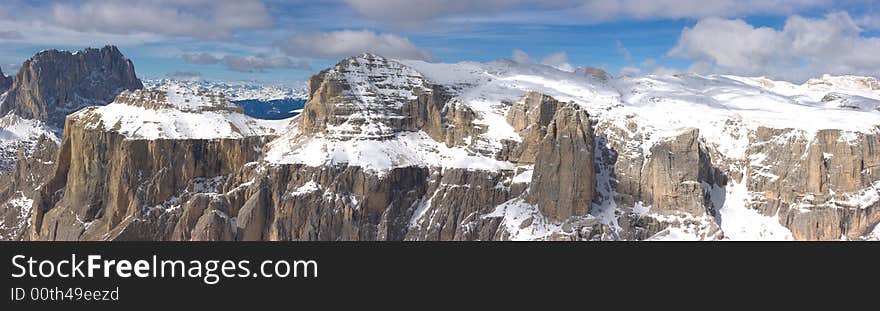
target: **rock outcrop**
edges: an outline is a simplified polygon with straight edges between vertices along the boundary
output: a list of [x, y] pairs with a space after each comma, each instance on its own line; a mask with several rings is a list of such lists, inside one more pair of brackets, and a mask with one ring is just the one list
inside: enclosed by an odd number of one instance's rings
[[435, 138], [442, 135], [441, 109], [447, 98], [439, 88], [432, 87], [418, 72], [399, 63], [371, 54], [365, 54], [359, 57], [347, 58], [335, 66], [323, 71], [309, 79], [309, 89], [310, 99], [304, 110], [300, 121], [302, 130], [304, 135], [325, 134], [339, 139], [366, 138], [383, 139], [403, 131], [412, 131], [424, 129]]
[[[109, 106], [85, 109], [68, 117], [55, 170], [35, 200], [31, 237], [42, 240], [167, 239], [175, 228], [180, 204], [185, 203], [188, 198], [207, 191], [216, 191], [221, 179], [236, 172], [246, 164], [260, 158], [262, 145], [270, 138], [271, 131], [260, 135], [246, 122], [224, 124], [233, 120], [247, 119], [239, 109], [209, 94], [185, 93], [184, 90], [142, 91], [130, 94]], [[161, 132], [146, 127], [153, 122], [135, 118], [124, 113], [121, 119], [105, 119], [115, 111], [139, 112], [139, 109], [160, 109], [177, 129], [172, 129], [160, 124]], [[196, 126], [185, 122], [196, 115], [204, 117], [222, 111], [215, 119], [196, 119], [201, 127], [195, 132], [187, 132]], [[201, 138], [205, 133], [217, 135], [211, 138]], [[215, 208], [205, 212], [218, 213], [221, 209]], [[211, 229], [209, 222], [201, 227]]]
[[539, 146], [528, 199], [529, 203], [537, 205], [545, 216], [557, 221], [563, 221], [575, 216], [587, 216], [591, 209], [595, 184], [593, 135], [588, 114], [575, 104], [564, 104], [556, 110], [553, 119], [547, 127], [546, 133]]
[[845, 132], [838, 130], [823, 130], [810, 137], [796, 130], [760, 128], [751, 139], [748, 153], [750, 161], [748, 168], [748, 188], [754, 195], [752, 207], [769, 216], [778, 216], [781, 222], [790, 229], [794, 238], [806, 240], [833, 240], [843, 238], [855, 239], [869, 234], [880, 221], [880, 202], [877, 198], [880, 192], [880, 136]]
[[560, 103], [551, 97], [537, 92], [530, 92], [525, 95], [521, 101], [513, 104], [506, 116], [507, 120], [522, 138], [522, 143], [507, 156], [513, 162], [525, 164], [534, 164], [541, 144], [547, 133], [547, 128], [554, 119], [558, 107]]
[[644, 133], [625, 134], [626, 130], [601, 123], [597, 132], [602, 142], [597, 148], [597, 153], [605, 153], [596, 166], [605, 171], [607, 182], [597, 186], [606, 188], [597, 191], [604, 194], [597, 202], [612, 202], [623, 215], [617, 221], [619, 238], [630, 239], [646, 239], [669, 227], [693, 227], [697, 234], [708, 238], [720, 234], [714, 220], [716, 204], [722, 204], [723, 197], [712, 189], [723, 189], [727, 184], [727, 178], [721, 170], [715, 168], [709, 152], [701, 140], [699, 129], [686, 129], [671, 137], [654, 143], [650, 148], [643, 148]]
[[8, 92], [6, 99], [0, 105], [0, 116], [12, 112], [23, 118], [41, 120], [59, 129], [64, 125], [64, 116], [86, 106], [105, 105], [112, 101], [116, 95], [123, 91], [144, 88], [141, 82], [136, 76], [133, 64], [114, 46], [106, 46], [100, 49], [91, 48], [72, 53], [64, 51], [50, 50], [41, 52], [24, 62]]

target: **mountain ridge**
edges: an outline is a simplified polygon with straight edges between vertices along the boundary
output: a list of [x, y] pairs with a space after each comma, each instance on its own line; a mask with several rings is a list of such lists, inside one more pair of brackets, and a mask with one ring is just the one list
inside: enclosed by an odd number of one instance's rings
[[[139, 128], [157, 121], [133, 121], [128, 125], [88, 126], [118, 104], [84, 110], [67, 118], [73, 132], [66, 131], [54, 177], [34, 200], [34, 217], [27, 239], [52, 240], [530, 240], [796, 239], [800, 240], [873, 239], [880, 221], [880, 155], [873, 146], [880, 144], [880, 95], [870, 77], [825, 77], [800, 85], [760, 78], [697, 74], [614, 78], [595, 71], [568, 73], [545, 66], [507, 61], [445, 64], [389, 59], [372, 53], [347, 58], [309, 79], [309, 99], [301, 115], [274, 123], [274, 130], [239, 136], [153, 136], [131, 141], [119, 128]], [[98, 178], [106, 167], [122, 180]], [[185, 113], [188, 104], [157, 107]], [[168, 122], [187, 122], [177, 113], [171, 113]], [[89, 189], [116, 189], [105, 194]], [[125, 172], [146, 172], [142, 178]], [[141, 183], [145, 192], [133, 191]]]

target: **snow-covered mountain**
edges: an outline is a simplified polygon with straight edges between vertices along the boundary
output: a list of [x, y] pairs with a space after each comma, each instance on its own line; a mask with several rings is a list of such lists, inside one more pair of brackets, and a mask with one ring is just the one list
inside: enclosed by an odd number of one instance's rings
[[222, 93], [231, 101], [253, 100], [266, 101], [289, 99], [306, 99], [308, 95], [305, 85], [295, 85], [269, 84], [252, 81], [228, 81], [194, 80], [154, 79], [154, 80], [144, 80], [145, 87], [151, 89], [162, 89], [168, 86], [183, 87], [195, 90], [200, 89], [209, 93]]
[[[794, 237], [784, 222], [800, 222], [798, 214], [786, 219], [760, 213], [756, 201], [771, 192], [807, 185], [775, 185], [764, 190], [764, 184], [776, 182], [780, 177], [768, 172], [802, 164], [785, 158], [796, 149], [808, 159], [814, 153], [809, 148], [836, 149], [815, 141], [829, 135], [828, 130], [850, 147], [876, 139], [880, 122], [880, 89], [876, 78], [823, 76], [800, 85], [766, 79], [717, 75], [703, 76], [695, 74], [597, 79], [595, 74], [569, 73], [548, 67], [510, 62], [440, 64], [417, 61], [387, 61], [370, 54], [343, 62], [326, 72], [330, 76], [343, 72], [338, 79], [352, 88], [343, 94], [352, 105], [315, 124], [329, 124], [317, 134], [300, 126], [270, 145], [266, 160], [275, 163], [334, 166], [342, 163], [367, 169], [381, 175], [396, 168], [418, 166], [473, 170], [521, 172], [512, 179], [533, 182], [534, 164], [507, 159], [511, 143], [524, 144], [523, 132], [512, 125], [511, 112], [528, 92], [539, 92], [562, 102], [571, 102], [589, 112], [597, 140], [607, 146], [597, 145], [597, 199], [591, 214], [616, 231], [627, 231], [618, 222], [622, 214], [634, 214], [640, 218], [651, 216], [670, 227], [649, 238], [700, 239], [719, 237], [746, 239], [790, 239]], [[449, 98], [444, 109], [470, 110], [474, 117], [465, 124], [444, 124], [446, 128], [476, 127], [465, 140], [451, 143], [425, 133], [393, 126], [394, 120], [409, 117], [398, 110], [433, 85], [439, 85]], [[870, 162], [877, 157], [875, 151], [848, 150], [852, 153], [867, 152], [841, 161], [839, 171], [811, 168], [801, 174], [847, 174], [858, 181], [833, 181], [848, 187], [817, 189], [829, 198], [803, 201], [812, 195], [799, 195], [798, 210], [811, 206], [823, 210], [827, 207], [857, 206], [862, 209], [878, 205], [880, 182], [869, 164], [853, 167], [852, 162]], [[693, 180], [644, 180], [649, 165], [657, 165], [652, 152], [695, 129], [700, 151], [694, 157], [713, 156], [707, 163], [679, 163], [660, 169], [666, 172], [687, 169], [686, 164], [709, 167], [708, 171], [723, 171], [723, 177], [708, 184], [704, 172], [694, 171]], [[485, 215], [514, 215], [504, 219], [513, 236], [546, 238], [554, 234], [548, 227], [536, 205], [514, 200]], [[663, 210], [644, 201], [687, 196], [694, 196], [697, 212], [705, 207], [706, 213], [679, 213], [680, 202], [673, 201]], [[771, 156], [757, 147], [768, 142], [756, 142], [764, 129], [781, 129], [786, 134], [772, 136], [784, 146]], [[697, 183], [698, 189], [686, 194], [676, 185], [666, 185], [664, 191], [644, 189], [664, 183]], [[627, 177], [634, 193], [623, 195], [617, 190]], [[795, 232], [798, 238], [821, 238], [815, 233]], [[602, 159], [602, 153], [612, 153], [615, 159]], [[819, 152], [822, 157], [834, 158], [830, 152]], [[869, 216], [872, 226], [880, 220]]]
[[[250, 118], [228, 102], [238, 96], [200, 85], [165, 82], [148, 91], [124, 92], [112, 105], [84, 110], [70, 117], [62, 146], [79, 146], [61, 150], [58, 159], [64, 169], [55, 171], [52, 180], [63, 181], [41, 189], [39, 205], [49, 207], [34, 215], [31, 239], [304, 240], [779, 240], [877, 239], [880, 234], [880, 117], [880, 84], [875, 77], [825, 76], [797, 84], [756, 77], [693, 74], [614, 78], [596, 69], [565, 72], [547, 66], [506, 61], [446, 64], [392, 59], [366, 54], [346, 59], [312, 77], [303, 113], [290, 119], [272, 121]], [[98, 195], [89, 189], [111, 189]]]
[[90, 120], [86, 127], [103, 131], [119, 133], [127, 139], [150, 140], [163, 139], [233, 139], [254, 136], [266, 136], [281, 130], [287, 125], [286, 121], [258, 120], [245, 116], [240, 107], [233, 104], [220, 93], [213, 93], [171, 84], [158, 89], [151, 89], [122, 92], [110, 105], [89, 107], [79, 111], [69, 117], [75, 120]]
[[305, 104], [308, 95], [304, 85], [300, 86], [270, 85], [253, 82], [241, 81], [231, 82], [200, 80], [179, 80], [164, 79], [160, 80], [149, 80], [145, 83], [149, 89], [165, 89], [169, 87], [185, 88], [215, 94], [223, 94], [233, 103], [242, 107], [246, 115], [259, 119], [280, 120], [289, 118], [299, 113]]

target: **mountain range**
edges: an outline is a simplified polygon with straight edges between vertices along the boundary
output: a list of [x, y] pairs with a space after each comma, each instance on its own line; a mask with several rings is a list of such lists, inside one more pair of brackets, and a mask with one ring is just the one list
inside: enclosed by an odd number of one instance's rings
[[[880, 240], [880, 81], [872, 77], [826, 75], [798, 84], [758, 77], [686, 74], [614, 77], [595, 67], [566, 72], [548, 66], [510, 61], [445, 63], [391, 59], [370, 53], [349, 57], [311, 77], [303, 90], [167, 80], [140, 82], [131, 62], [113, 46], [76, 52], [44, 51], [27, 60], [13, 79], [0, 76], [0, 122], [4, 171], [0, 179], [0, 238], [16, 240], [744, 240]], [[250, 112], [246, 101], [266, 102], [301, 99], [301, 109], [272, 107]]]

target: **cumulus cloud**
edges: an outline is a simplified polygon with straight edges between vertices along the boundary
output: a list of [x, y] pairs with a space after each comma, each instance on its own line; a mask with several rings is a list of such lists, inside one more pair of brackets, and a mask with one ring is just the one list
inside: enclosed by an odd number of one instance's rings
[[516, 62], [525, 64], [530, 63], [536, 63], [552, 67], [563, 71], [572, 72], [576, 69], [568, 61], [566, 51], [561, 51], [552, 53], [538, 60], [532, 60], [530, 56], [525, 51], [518, 49], [513, 51], [511, 59]]
[[339, 31], [306, 33], [291, 36], [285, 41], [278, 44], [279, 48], [290, 56], [324, 59], [335, 59], [355, 55], [366, 52], [378, 54], [386, 57], [406, 59], [428, 60], [432, 58], [429, 52], [416, 46], [407, 38], [387, 33], [378, 33], [367, 30], [343, 30]]
[[710, 18], [699, 21], [694, 27], [683, 30], [675, 47], [667, 55], [695, 61], [690, 70], [700, 72], [718, 72], [748, 75], [763, 75], [786, 80], [802, 80], [825, 73], [840, 74], [880, 75], [880, 57], [876, 57], [876, 51], [880, 51], [880, 38], [862, 37], [862, 30], [846, 12], [836, 12], [817, 19], [794, 16], [788, 18], [783, 28], [755, 27], [739, 19]]
[[[38, 43], [52, 39], [64, 42], [64, 35], [102, 36], [113, 35], [117, 37], [136, 36], [141, 40], [159, 36], [182, 36], [206, 39], [228, 39], [237, 30], [261, 28], [271, 26], [272, 19], [265, 4], [259, 0], [187, 0], [183, 1], [165, 0], [85, 0], [76, 2], [54, 1], [48, 3], [40, 2], [16, 2], [0, 5], [5, 7], [0, 12], [0, 27], [15, 30]], [[49, 37], [37, 37], [45, 35]]]
[[[833, 5], [833, 0], [656, 0], [649, 1], [639, 0], [486, 0], [482, 1], [462, 0], [373, 0], [369, 1], [345, 0], [354, 10], [369, 18], [391, 24], [413, 24], [458, 15], [496, 15], [509, 14], [513, 11], [526, 9], [533, 15], [564, 15], [572, 18], [556, 19], [567, 22], [585, 22], [589, 23], [622, 19], [655, 19], [702, 18], [714, 16], [729, 17], [739, 17], [749, 15], [781, 15], [790, 14], [813, 8], [827, 7]], [[546, 22], [552, 19], [538, 19]]]
[[310, 65], [304, 61], [300, 60], [295, 61], [288, 57], [282, 56], [275, 57], [263, 56], [238, 56], [234, 55], [216, 56], [205, 52], [201, 53], [183, 54], [181, 57], [184, 61], [191, 64], [206, 65], [213, 65], [220, 64], [224, 65], [227, 69], [240, 72], [257, 73], [262, 73], [271, 69], [286, 68], [290, 69], [311, 70]]

